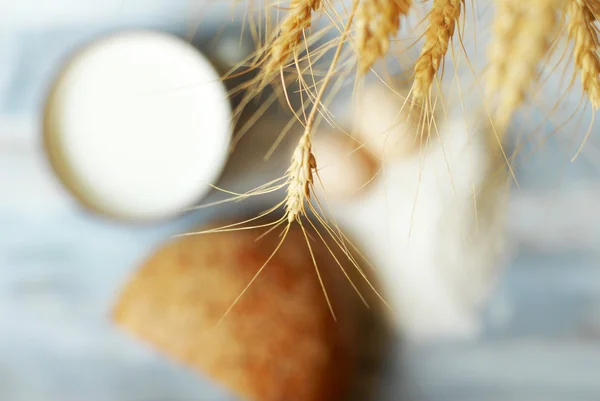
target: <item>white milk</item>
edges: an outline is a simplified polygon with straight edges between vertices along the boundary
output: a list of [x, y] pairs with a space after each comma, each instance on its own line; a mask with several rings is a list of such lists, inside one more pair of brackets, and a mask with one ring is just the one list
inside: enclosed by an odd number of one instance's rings
[[174, 215], [191, 206], [208, 192], [219, 175], [227, 157], [231, 133], [230, 119], [231, 111], [225, 89], [212, 65], [193, 47], [179, 38], [158, 32], [127, 32], [105, 38], [91, 45], [75, 56], [61, 73], [48, 98], [44, 124], [46, 144], [51, 162], [61, 179], [80, 201], [100, 213], [127, 220], [156, 220]]

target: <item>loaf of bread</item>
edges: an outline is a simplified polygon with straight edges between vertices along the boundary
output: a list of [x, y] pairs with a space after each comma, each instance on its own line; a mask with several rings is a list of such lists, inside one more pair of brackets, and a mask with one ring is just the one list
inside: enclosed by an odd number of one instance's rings
[[[366, 308], [315, 231], [311, 231], [306, 238], [299, 225], [293, 224], [279, 249], [250, 287], [221, 322], [221, 318], [276, 248], [280, 240], [279, 229], [256, 241], [263, 230], [245, 230], [181, 237], [170, 242], [155, 252], [139, 269], [122, 291], [114, 310], [114, 319], [117, 324], [137, 337], [151, 344], [169, 356], [207, 375], [244, 399], [260, 401], [329, 401], [342, 400], [357, 372], [357, 350], [361, 344], [359, 316]], [[335, 255], [363, 292], [365, 287], [357, 271], [339, 250]], [[335, 315], [336, 321], [329, 308], [307, 244], [307, 237]]]

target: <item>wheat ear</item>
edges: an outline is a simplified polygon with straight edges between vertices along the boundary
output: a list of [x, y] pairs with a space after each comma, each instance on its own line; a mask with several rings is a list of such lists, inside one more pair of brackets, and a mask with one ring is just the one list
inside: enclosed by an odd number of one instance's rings
[[551, 46], [551, 40], [556, 31], [558, 21], [557, 12], [564, 4], [564, 0], [530, 0], [526, 2], [515, 0], [515, 5], [522, 7], [523, 17], [517, 29], [511, 52], [505, 56], [512, 58], [510, 62], [506, 64], [505, 71], [501, 79], [502, 85], [499, 102], [496, 112], [496, 124], [500, 132], [504, 132], [515, 111], [522, 103], [528, 90], [537, 79], [539, 75], [538, 64], [546, 55]]
[[356, 17], [357, 33], [357, 47], [359, 58], [359, 72], [364, 73], [370, 69], [377, 59], [386, 55], [389, 50], [390, 44], [390, 38], [396, 35], [400, 27], [400, 18], [408, 13], [412, 4], [412, 0], [363, 0], [358, 9]]
[[461, 13], [463, 0], [434, 0], [431, 10], [428, 17], [429, 21], [425, 36], [425, 42], [420, 55], [415, 65], [415, 79], [413, 89], [414, 98], [421, 99], [425, 98], [428, 94], [435, 75], [439, 69], [443, 59], [447, 52], [450, 41], [454, 34], [456, 25]]
[[523, 22], [521, 8], [518, 0], [495, 0], [495, 12], [493, 22], [493, 35], [488, 47], [487, 57], [489, 61], [485, 77], [486, 89], [489, 95], [493, 95], [504, 84], [503, 80], [506, 72], [506, 67], [511, 59], [507, 56], [511, 54], [518, 26]]
[[592, 14], [595, 20], [598, 20], [600, 16], [600, 1], [598, 0], [584, 0], [585, 4]]
[[327, 87], [334, 74], [335, 68], [340, 57], [344, 43], [356, 12], [360, 0], [354, 0], [353, 7], [327, 72], [318, 93], [314, 100], [309, 116], [307, 118], [304, 131], [293, 153], [290, 166], [287, 171], [288, 183], [284, 208], [287, 219], [289, 224], [299, 220], [302, 214], [305, 214], [305, 200], [310, 199], [310, 194], [313, 183], [313, 174], [317, 167], [316, 160], [312, 151], [312, 142], [313, 128], [319, 108]]
[[598, 54], [598, 38], [595, 26], [593, 24], [595, 19], [590, 9], [583, 0], [570, 0], [568, 11], [568, 34], [570, 38], [574, 43], [574, 57], [575, 65], [580, 72], [582, 85], [594, 109], [600, 108], [600, 60]]
[[301, 41], [303, 36], [303, 32], [311, 26], [312, 18], [312, 12], [319, 10], [322, 4], [321, 0], [291, 0], [288, 13], [278, 28], [278, 33], [277, 37], [272, 44], [267, 63], [263, 71], [265, 76], [269, 76], [274, 72], [283, 67]]

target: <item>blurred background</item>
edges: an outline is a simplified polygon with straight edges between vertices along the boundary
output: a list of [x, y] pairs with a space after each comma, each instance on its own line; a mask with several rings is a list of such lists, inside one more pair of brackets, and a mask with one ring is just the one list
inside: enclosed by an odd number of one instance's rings
[[[226, 400], [235, 399], [218, 387], [117, 331], [107, 317], [118, 288], [158, 242], [212, 217], [211, 209], [159, 224], [134, 227], [91, 217], [66, 193], [46, 165], [40, 138], [40, 113], [48, 87], [66, 55], [98, 35], [123, 28], [150, 28], [186, 36], [199, 26], [196, 38], [210, 37], [223, 26], [218, 21], [231, 21], [231, 3], [181, 0], [26, 0], [16, 1], [0, 0], [0, 397], [3, 401]], [[408, 346], [387, 374], [381, 400], [396, 400], [408, 387], [416, 400], [463, 401], [600, 400], [600, 179], [595, 137], [589, 140], [584, 156], [571, 164], [574, 146], [567, 127], [536, 150], [517, 169], [520, 187], [512, 192], [509, 208], [509, 231], [511, 259], [481, 318], [485, 325], [483, 336], [474, 341], [438, 342]], [[519, 124], [524, 129], [542, 124], [544, 132], [551, 133], [557, 125], [544, 119], [548, 108], [533, 109], [533, 114]], [[570, 110], [560, 108], [552, 121], [561, 121], [575, 109], [580, 98], [573, 96]], [[555, 96], [551, 82], [547, 93]], [[237, 41], [239, 32], [231, 30]]]

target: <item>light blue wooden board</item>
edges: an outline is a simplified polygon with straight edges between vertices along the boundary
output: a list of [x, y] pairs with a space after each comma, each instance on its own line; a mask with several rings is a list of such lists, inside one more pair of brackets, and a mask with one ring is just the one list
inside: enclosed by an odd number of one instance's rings
[[[107, 316], [116, 290], [150, 250], [168, 237], [208, 218], [200, 213], [155, 227], [135, 228], [105, 222], [87, 215], [62, 191], [45, 166], [34, 124], [49, 80], [60, 61], [74, 47], [101, 32], [120, 26], [152, 26], [177, 32], [185, 32], [183, 5], [168, 7], [155, 0], [152, 11], [138, 16], [132, 3], [124, 18], [86, 24], [85, 18], [50, 26], [25, 18], [1, 32], [0, 103], [0, 399], [4, 401], [91, 401], [228, 400], [229, 396], [213, 384], [168, 361], [140, 343], [135, 342], [112, 327]], [[554, 140], [517, 171], [522, 189], [514, 192], [511, 204], [511, 232], [516, 241], [515, 256], [482, 317], [487, 323], [484, 337], [476, 343], [411, 346], [397, 364], [407, 364], [407, 371], [390, 370], [381, 399], [397, 400], [401, 388], [410, 387], [418, 400], [553, 401], [599, 400], [600, 392], [600, 214], [593, 211], [598, 206], [598, 170], [593, 163], [582, 158], [575, 164], [565, 164], [564, 141]], [[167, 16], [165, 10], [176, 10]], [[140, 0], [134, 5], [144, 7]]]

